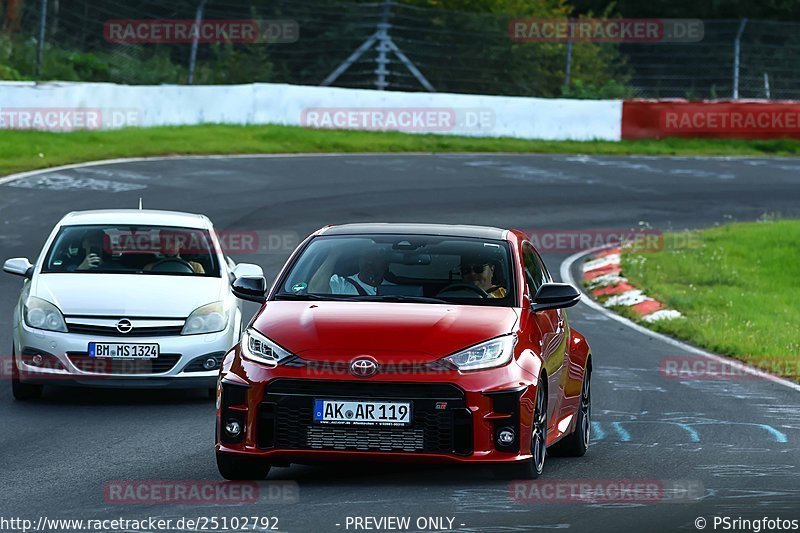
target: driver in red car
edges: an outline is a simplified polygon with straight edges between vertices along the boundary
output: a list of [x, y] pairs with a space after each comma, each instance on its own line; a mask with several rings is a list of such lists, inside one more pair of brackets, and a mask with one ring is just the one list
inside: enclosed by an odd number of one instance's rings
[[506, 296], [507, 290], [503, 285], [495, 283], [495, 266], [488, 257], [480, 255], [462, 256], [460, 268], [462, 278], [465, 283], [472, 283], [487, 293], [490, 298], [502, 298]]

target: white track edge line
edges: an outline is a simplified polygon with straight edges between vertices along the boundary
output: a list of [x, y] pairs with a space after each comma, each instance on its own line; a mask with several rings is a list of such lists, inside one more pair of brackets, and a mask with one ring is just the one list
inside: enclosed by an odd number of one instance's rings
[[560, 274], [563, 282], [571, 284], [580, 290], [584, 297], [579, 301], [607, 317], [617, 321], [636, 331], [681, 349], [719, 362], [741, 371], [800, 392], [800, 384], [791, 381], [747, 365], [737, 360], [711, 353], [668, 336], [651, 330], [636, 323], [607, 309], [592, 299], [588, 293], [584, 291], [582, 284], [575, 282], [571, 270], [574, 263], [581, 258], [606, 248], [609, 246], [602, 246], [578, 252], [566, 258], [560, 265]]
[[0, 185], [24, 178], [52, 172], [88, 167], [152, 161], [160, 161], [206, 159], [238, 159], [316, 157], [375, 156], [420, 156], [461, 155], [473, 156], [482, 155], [492, 155], [492, 153], [484, 154], [479, 152], [473, 153], [425, 152], [367, 152], [305, 153], [299, 152], [297, 153], [282, 153], [266, 154], [262, 153], [244, 154], [196, 154], [132, 157], [97, 160], [43, 168], [11, 174], [0, 178]]

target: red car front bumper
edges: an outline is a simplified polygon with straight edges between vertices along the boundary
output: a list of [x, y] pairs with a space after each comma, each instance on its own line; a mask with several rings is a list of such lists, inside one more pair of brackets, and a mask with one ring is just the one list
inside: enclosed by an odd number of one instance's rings
[[[271, 368], [244, 360], [233, 350], [223, 366], [218, 389], [216, 450], [221, 453], [260, 458], [276, 464], [352, 460], [476, 463], [510, 462], [530, 459], [531, 425], [538, 378], [513, 361], [503, 367], [464, 373], [450, 369], [422, 372], [417, 369], [405, 369], [368, 378], [357, 378], [335, 366], [283, 365]], [[413, 403], [413, 416], [410, 426], [399, 428], [318, 425], [313, 422], [311, 413], [315, 399], [338, 399], [361, 400], [405, 400]], [[237, 420], [244, 431], [234, 438], [223, 430], [229, 420]], [[511, 444], [498, 443], [499, 431], [512, 428], [516, 437]]]

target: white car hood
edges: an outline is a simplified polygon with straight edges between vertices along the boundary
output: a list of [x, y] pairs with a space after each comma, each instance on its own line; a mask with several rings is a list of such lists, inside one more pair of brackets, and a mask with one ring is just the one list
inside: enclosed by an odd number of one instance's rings
[[196, 308], [225, 298], [227, 290], [227, 280], [222, 278], [186, 276], [157, 275], [117, 274], [50, 273], [37, 275], [30, 294], [48, 301], [56, 305], [64, 315], [91, 315], [104, 316], [185, 318]]

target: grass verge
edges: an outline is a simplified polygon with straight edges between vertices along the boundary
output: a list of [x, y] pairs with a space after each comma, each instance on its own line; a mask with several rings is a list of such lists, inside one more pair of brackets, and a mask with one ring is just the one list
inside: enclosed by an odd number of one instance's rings
[[690, 238], [683, 233], [665, 235], [663, 250], [655, 252], [625, 252], [622, 256], [622, 269], [625, 277], [646, 294], [681, 312], [684, 318], [655, 322], [648, 327], [724, 355], [732, 356], [762, 369], [797, 381], [800, 367], [800, 253], [800, 220], [782, 220], [750, 223], [739, 223], [693, 232]]
[[328, 152], [500, 152], [523, 153], [569, 153], [627, 155], [720, 155], [755, 156], [774, 155], [785, 156], [800, 155], [800, 140], [781, 139], [775, 140], [677, 139], [614, 142], [606, 141], [539, 141], [504, 138], [479, 138], [442, 135], [381, 132], [316, 130], [284, 126], [251, 126], [203, 125], [197, 126], [146, 128], [134, 128], [112, 131], [84, 131], [65, 133], [30, 131], [0, 131], [0, 175], [21, 171], [107, 158], [187, 154], [218, 154]]

